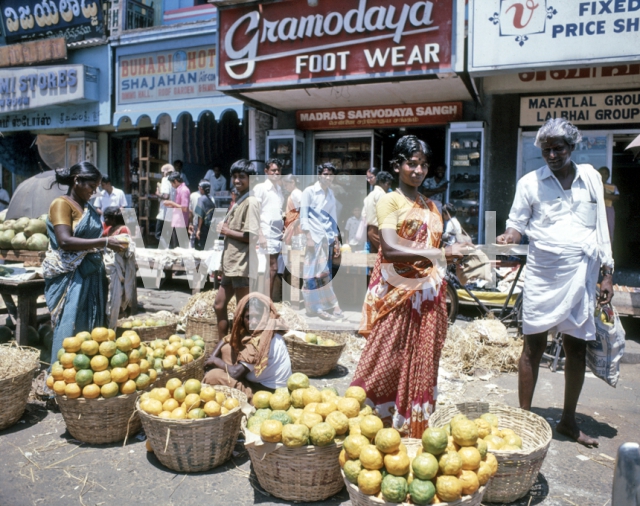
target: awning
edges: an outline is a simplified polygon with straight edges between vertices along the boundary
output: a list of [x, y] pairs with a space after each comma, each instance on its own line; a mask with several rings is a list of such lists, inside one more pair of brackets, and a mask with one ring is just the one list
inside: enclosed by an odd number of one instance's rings
[[225, 95], [220, 96], [194, 100], [194, 99], [166, 101], [147, 102], [118, 106], [114, 114], [113, 125], [119, 127], [126, 118], [130, 121], [132, 126], [138, 126], [142, 118], [148, 118], [153, 125], [157, 125], [160, 118], [164, 115], [168, 116], [175, 125], [183, 114], [189, 114], [196, 124], [203, 115], [209, 112], [213, 114], [216, 119], [220, 120], [224, 114], [234, 110], [241, 122], [243, 117], [243, 102]]

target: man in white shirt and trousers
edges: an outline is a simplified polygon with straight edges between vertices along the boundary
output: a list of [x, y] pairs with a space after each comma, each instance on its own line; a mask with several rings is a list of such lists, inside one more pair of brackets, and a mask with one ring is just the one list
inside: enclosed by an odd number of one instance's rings
[[95, 201], [94, 206], [99, 214], [103, 215], [105, 209], [109, 207], [116, 207], [120, 208], [127, 207], [128, 205], [124, 192], [117, 188], [113, 187], [111, 180], [108, 176], [103, 176], [101, 182], [102, 192], [97, 197]]
[[[524, 344], [519, 364], [519, 402], [522, 409], [530, 410], [541, 359], [547, 344], [547, 333], [552, 329], [562, 333], [565, 356], [565, 391], [562, 418], [555, 428], [558, 432], [586, 446], [598, 446], [598, 441], [584, 434], [577, 424], [575, 413], [584, 380], [587, 342], [595, 340], [594, 310], [597, 302], [603, 304], [610, 302], [613, 295], [612, 273], [614, 265], [608, 231], [602, 181], [598, 172], [591, 165], [576, 165], [571, 159], [571, 154], [582, 137], [577, 128], [565, 119], [558, 118], [547, 121], [538, 131], [535, 143], [540, 148], [547, 165], [522, 177], [518, 182], [505, 233], [497, 238], [498, 244], [518, 244], [525, 233], [530, 240], [523, 300], [523, 322]], [[595, 300], [598, 275], [602, 274], [599, 299]]]
[[274, 299], [274, 291], [275, 281], [278, 274], [278, 258], [282, 250], [282, 244], [284, 224], [283, 214], [284, 198], [281, 186], [282, 161], [276, 158], [268, 160], [265, 164], [264, 172], [266, 176], [266, 181], [258, 184], [253, 188], [253, 195], [261, 203], [261, 233], [259, 239], [260, 252], [268, 255], [268, 267], [269, 271], [268, 278], [270, 282], [267, 295]]

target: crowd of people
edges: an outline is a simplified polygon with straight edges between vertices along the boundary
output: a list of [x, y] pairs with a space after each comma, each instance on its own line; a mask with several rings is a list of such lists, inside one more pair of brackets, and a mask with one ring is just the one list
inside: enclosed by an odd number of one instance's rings
[[[191, 195], [179, 170], [166, 164], [157, 194], [162, 203], [156, 236], [174, 246], [177, 242], [176, 227], [191, 231], [196, 249], [203, 249], [210, 233], [224, 238], [219, 285], [214, 304], [220, 342], [206, 363], [205, 382], [238, 388], [250, 395], [258, 389], [272, 390], [285, 385], [292, 366], [282, 335], [285, 331], [273, 302], [277, 276], [282, 273], [284, 256], [295, 241], [304, 247], [302, 286], [306, 314], [332, 322], [345, 318], [332, 286], [333, 262], [342, 255], [342, 242], [377, 254], [363, 305], [359, 333], [367, 339], [351, 384], [364, 387], [370, 404], [384, 421], [405, 435], [420, 438], [436, 405], [438, 369], [448, 325], [445, 275], [448, 267], [475, 249], [456, 218], [456, 207], [442, 199], [447, 185], [445, 165], [435, 165], [434, 175], [429, 178], [431, 147], [414, 135], [400, 137], [391, 156], [389, 171], [368, 170], [369, 192], [361, 205], [352, 205], [344, 227], [338, 227], [338, 203], [333, 189], [337, 171], [330, 162], [317, 167], [315, 182], [301, 190], [294, 175], [282, 175], [283, 162], [273, 158], [264, 164], [264, 180], [252, 188], [251, 177], [258, 175], [254, 163], [241, 159], [230, 167], [230, 182], [236, 194], [232, 205], [214, 232], [211, 217], [216, 204], [209, 192], [227, 185], [217, 166], [199, 182], [198, 191]], [[501, 244], [520, 244], [526, 234], [530, 245], [524, 295], [524, 343], [519, 372], [520, 407], [530, 410], [538, 369], [550, 328], [563, 332], [567, 362], [564, 412], [557, 430], [588, 446], [598, 442], [581, 432], [574, 416], [584, 377], [586, 342], [594, 339], [594, 305], [609, 303], [613, 294], [609, 210], [618, 190], [606, 184], [609, 175], [571, 161], [571, 153], [581, 138], [578, 129], [564, 119], [549, 120], [539, 131], [536, 142], [547, 165], [520, 179], [505, 232], [496, 239]], [[43, 266], [46, 282], [46, 297], [55, 327], [54, 353], [64, 337], [104, 324], [107, 289], [100, 249], [122, 254], [127, 248], [125, 225], [118, 217], [119, 194], [91, 163], [82, 163], [57, 172], [58, 183], [69, 184], [69, 194], [52, 202], [48, 223], [51, 246]], [[259, 253], [266, 259], [264, 291], [255, 290]], [[105, 192], [96, 206], [86, 205], [101, 182]], [[228, 305], [233, 296], [238, 302], [232, 323], [229, 318]], [[170, 239], [163, 236], [163, 230], [174, 230]], [[596, 284], [600, 275], [600, 293], [596, 299]], [[162, 227], [170, 219], [172, 227]]]

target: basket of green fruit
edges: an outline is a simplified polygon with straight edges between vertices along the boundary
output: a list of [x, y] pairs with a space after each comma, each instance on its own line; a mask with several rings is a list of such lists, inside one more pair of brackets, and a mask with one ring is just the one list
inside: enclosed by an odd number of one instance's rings
[[284, 335], [284, 339], [289, 352], [291, 362], [292, 372], [300, 372], [312, 377], [322, 376], [328, 374], [337, 364], [346, 345], [346, 340], [343, 335], [326, 331], [311, 333], [306, 333], [298, 331], [291, 331]]
[[142, 341], [152, 341], [158, 339], [166, 339], [177, 332], [177, 319], [172, 318], [165, 314], [145, 314], [143, 315], [138, 315], [119, 320], [116, 329], [116, 334], [119, 338], [126, 330], [134, 330], [139, 336]]

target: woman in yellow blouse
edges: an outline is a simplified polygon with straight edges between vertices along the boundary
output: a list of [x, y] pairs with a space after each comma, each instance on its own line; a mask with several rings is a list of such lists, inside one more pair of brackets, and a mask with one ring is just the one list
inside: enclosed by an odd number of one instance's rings
[[368, 338], [352, 383], [365, 389], [368, 403], [373, 406], [386, 425], [391, 425], [405, 436], [420, 437], [428, 424], [428, 419], [435, 406], [439, 360], [447, 329], [446, 286], [444, 278], [447, 263], [460, 256], [464, 246], [457, 244], [440, 249], [443, 229], [442, 219], [435, 204], [417, 191], [428, 173], [428, 161], [431, 151], [425, 142], [411, 135], [400, 138], [393, 152], [392, 167], [399, 177], [399, 189], [381, 197], [376, 206], [380, 231], [380, 248], [365, 300], [360, 333]]
[[89, 201], [100, 183], [103, 175], [90, 162], [82, 162], [69, 168], [56, 169], [56, 183], [69, 186], [68, 194], [57, 198], [51, 203], [47, 223], [50, 246], [42, 265], [45, 282], [45, 297], [55, 329], [51, 356], [55, 358], [64, 338], [73, 336], [82, 331], [90, 331], [94, 328], [104, 326], [107, 300], [107, 282], [100, 248], [109, 248], [115, 251], [124, 251], [128, 245], [114, 237], [102, 237], [103, 229], [100, 216]]

